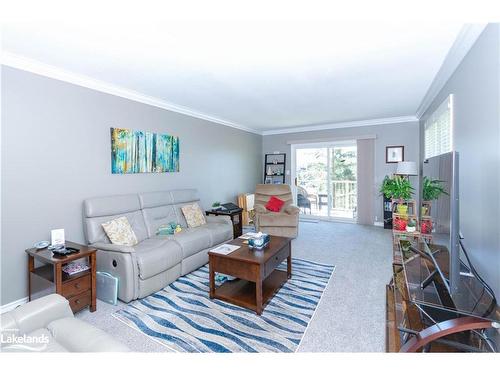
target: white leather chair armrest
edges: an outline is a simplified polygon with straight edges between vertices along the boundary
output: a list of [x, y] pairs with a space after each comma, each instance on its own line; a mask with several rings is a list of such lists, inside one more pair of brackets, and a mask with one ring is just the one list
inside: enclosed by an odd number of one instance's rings
[[22, 305], [11, 311], [1, 316], [1, 321], [5, 321], [7, 323], [15, 322], [17, 326], [13, 327], [12, 324], [2, 325], [2, 329], [18, 329], [17, 335], [26, 334], [40, 328], [44, 328], [50, 323], [55, 320], [70, 317], [74, 317], [68, 301], [63, 297], [57, 294], [51, 294], [32, 301], [26, 304]]
[[134, 253], [135, 249], [131, 246], [123, 245], [119, 245], [107, 243], [95, 243], [90, 246], [97, 248], [99, 250], [115, 252], [126, 253]]

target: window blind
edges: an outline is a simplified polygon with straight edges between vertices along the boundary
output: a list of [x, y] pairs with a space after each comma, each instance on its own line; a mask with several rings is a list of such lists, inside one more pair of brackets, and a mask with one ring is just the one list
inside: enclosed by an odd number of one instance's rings
[[425, 158], [428, 158], [452, 151], [452, 122], [453, 98], [451, 94], [435, 111], [425, 122], [424, 126]]

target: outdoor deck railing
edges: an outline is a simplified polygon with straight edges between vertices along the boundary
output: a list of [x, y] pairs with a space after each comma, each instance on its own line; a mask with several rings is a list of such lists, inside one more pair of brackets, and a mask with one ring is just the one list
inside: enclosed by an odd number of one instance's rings
[[[357, 193], [357, 181], [347, 180], [333, 180], [331, 183], [331, 208], [341, 210], [352, 211], [356, 211]], [[326, 182], [323, 180], [310, 180], [306, 182], [299, 181], [299, 186], [303, 187], [308, 193], [317, 196], [322, 195], [327, 196]], [[318, 199], [318, 202], [325, 202], [324, 200]]]

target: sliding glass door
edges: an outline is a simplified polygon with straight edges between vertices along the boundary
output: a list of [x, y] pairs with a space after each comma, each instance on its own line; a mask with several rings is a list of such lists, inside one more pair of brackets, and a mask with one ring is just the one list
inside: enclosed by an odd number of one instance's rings
[[339, 219], [352, 220], [356, 219], [357, 195], [357, 160], [356, 143], [352, 141], [332, 144], [310, 145], [295, 145], [295, 178], [297, 198], [297, 203], [303, 215]]

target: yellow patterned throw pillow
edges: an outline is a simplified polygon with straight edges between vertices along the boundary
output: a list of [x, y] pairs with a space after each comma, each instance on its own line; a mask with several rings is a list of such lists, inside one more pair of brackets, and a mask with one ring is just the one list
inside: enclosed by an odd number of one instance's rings
[[103, 228], [110, 240], [112, 244], [120, 245], [135, 246], [138, 242], [136, 236], [127, 218], [124, 216], [101, 224]]
[[194, 204], [187, 205], [182, 207], [181, 209], [185, 217], [188, 227], [192, 228], [200, 226], [207, 223], [204, 216], [198, 204], [194, 202]]

